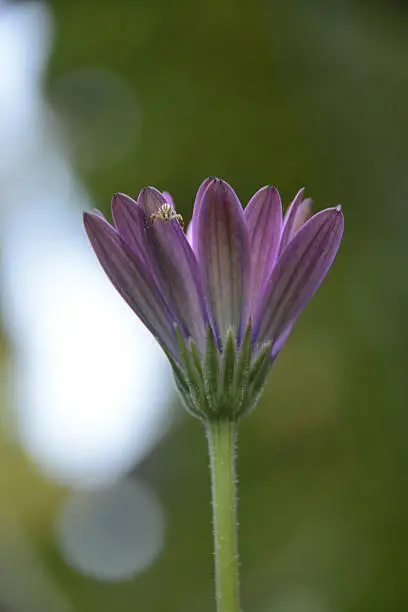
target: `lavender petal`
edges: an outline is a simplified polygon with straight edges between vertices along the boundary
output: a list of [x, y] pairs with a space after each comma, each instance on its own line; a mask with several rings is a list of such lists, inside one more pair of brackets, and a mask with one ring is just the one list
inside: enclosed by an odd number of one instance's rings
[[191, 220], [187, 227], [186, 234], [186, 238], [191, 247], [192, 247], [192, 240], [193, 228], [193, 224]]
[[146, 262], [146, 240], [145, 236], [146, 230], [146, 226], [144, 211], [140, 204], [125, 194], [117, 193], [112, 197], [112, 214], [116, 230], [133, 250]]
[[252, 198], [245, 209], [244, 213], [248, 229], [252, 266], [252, 286], [251, 291], [252, 309], [256, 308], [257, 303], [270, 276], [276, 259], [280, 241], [282, 228], [282, 206], [279, 193], [274, 187], [268, 186], [259, 190]]
[[201, 350], [205, 347], [206, 329], [208, 320], [199, 267], [195, 256], [177, 219], [164, 219], [157, 217], [153, 217], [166, 201], [163, 195], [156, 189], [149, 187], [141, 191], [140, 200], [144, 207], [147, 223], [147, 242], [148, 256], [156, 277], [158, 284], [174, 315], [175, 319], [186, 338], [193, 338]]
[[339, 248], [344, 226], [344, 220], [340, 207], [327, 209], [313, 216], [296, 234], [278, 260], [267, 285], [254, 322], [254, 338], [258, 343], [273, 342], [272, 353], [276, 354], [276, 347], [281, 347], [283, 334], [287, 336], [296, 318], [320, 285], [331, 265]]
[[307, 220], [309, 211], [311, 207], [311, 199], [303, 200], [304, 188], [301, 188], [298, 192], [286, 212], [283, 224], [281, 241], [279, 249], [279, 253], [282, 253], [298, 229], [299, 229], [303, 222]]
[[175, 208], [174, 201], [172, 196], [169, 192], [165, 191], [163, 191], [162, 194], [168, 204], [169, 203], [172, 207], [173, 208]]
[[173, 325], [173, 318], [152, 276], [139, 256], [110, 224], [104, 219], [102, 215], [87, 211], [84, 215], [84, 225], [93, 248], [102, 266], [110, 280], [121, 295], [159, 342], [170, 354], [174, 358], [179, 362], [180, 358], [179, 349]]
[[224, 343], [230, 329], [234, 331], [239, 342], [246, 328], [249, 312], [251, 273], [251, 267], [248, 232], [241, 204], [233, 189], [225, 182], [219, 179], [212, 179], [205, 191], [201, 201], [197, 229], [198, 256], [208, 302], [210, 318], [219, 340]]
[[203, 196], [207, 188], [211, 183], [214, 179], [211, 177], [207, 177], [201, 184], [197, 192], [194, 203], [193, 210], [192, 218], [188, 229], [187, 236], [188, 240], [192, 247], [195, 253], [197, 254], [198, 244], [197, 232], [198, 230], [198, 221], [199, 215], [201, 208]]

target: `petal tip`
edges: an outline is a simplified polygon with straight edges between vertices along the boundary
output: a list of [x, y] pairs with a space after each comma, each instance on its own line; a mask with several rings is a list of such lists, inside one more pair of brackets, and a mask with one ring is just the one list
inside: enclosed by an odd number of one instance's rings
[[273, 185], [266, 185], [263, 189], [266, 193], [280, 196], [278, 189]]
[[271, 201], [276, 200], [281, 207], [282, 205], [281, 198], [279, 190], [273, 185], [269, 185], [266, 187], [266, 191]]
[[145, 213], [147, 217], [157, 212], [163, 204], [166, 204], [166, 200], [163, 194], [159, 190], [154, 187], [150, 186], [145, 186], [139, 193], [138, 200]]
[[209, 182], [205, 189], [203, 194], [203, 198], [206, 196], [211, 195], [216, 198], [225, 199], [231, 198], [235, 198], [239, 202], [238, 197], [231, 185], [223, 179], [218, 177], [211, 177]]
[[111, 201], [111, 205], [112, 213], [115, 209], [116, 210], [123, 205], [126, 205], [126, 203], [130, 203], [135, 205], [136, 207], [137, 203], [137, 202], [132, 198], [126, 194], [125, 194], [121, 192], [117, 192], [113, 194]]
[[220, 188], [224, 185], [224, 181], [221, 178], [217, 177], [211, 177], [209, 182], [208, 187], [206, 191], [211, 189], [212, 188]]
[[151, 186], [145, 186], [140, 190], [139, 197], [141, 198], [145, 196], [153, 189], [155, 189]]
[[139, 198], [144, 198], [150, 195], [153, 195], [158, 197], [164, 202], [166, 202], [165, 198], [163, 194], [163, 193], [153, 186], [147, 185], [141, 189], [139, 196]]
[[106, 221], [106, 220], [103, 214], [97, 209], [90, 209], [92, 210], [84, 211], [83, 214], [83, 222], [86, 228], [93, 220], [103, 219], [102, 220]]
[[122, 199], [129, 200], [136, 202], [135, 201], [132, 197], [122, 192], [115, 192], [112, 197], [112, 202], [115, 200], [124, 200]]

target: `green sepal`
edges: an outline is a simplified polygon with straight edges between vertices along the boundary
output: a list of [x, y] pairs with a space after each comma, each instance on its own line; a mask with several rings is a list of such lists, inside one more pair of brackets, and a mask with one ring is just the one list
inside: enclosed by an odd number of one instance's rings
[[247, 415], [255, 407], [258, 402], [263, 390], [270, 372], [273, 362], [271, 358], [271, 344], [266, 344], [259, 355], [251, 366], [248, 378], [248, 388], [246, 405], [243, 409], [242, 416]]
[[223, 413], [233, 412], [234, 389], [234, 376], [236, 365], [236, 346], [233, 332], [230, 330], [227, 335], [226, 343], [222, 357], [220, 387], [220, 402], [221, 404], [219, 408]]
[[266, 366], [265, 364], [271, 362], [270, 355], [270, 344], [266, 344], [261, 351], [251, 366], [248, 381], [249, 386], [256, 385], [259, 379], [262, 375], [263, 370]]
[[184, 368], [184, 376], [188, 386], [188, 401], [191, 411], [192, 411], [202, 418], [205, 416], [204, 405], [204, 392], [202, 376], [198, 370], [192, 357], [191, 352], [187, 346], [179, 326], [176, 323], [175, 327], [175, 331], [179, 345], [182, 361]]
[[242, 345], [241, 345], [238, 357], [238, 362], [235, 369], [234, 382], [234, 388], [233, 409], [235, 414], [239, 416], [245, 406], [246, 399], [248, 388], [248, 381], [251, 363], [252, 347], [251, 343], [252, 329], [251, 321], [250, 321], [247, 328]]
[[191, 399], [189, 386], [186, 379], [184, 372], [173, 358], [167, 351], [166, 349], [163, 349], [170, 363], [172, 370], [177, 389], [184, 405], [187, 411], [193, 416], [197, 417], [202, 418], [202, 413], [197, 411], [197, 408], [192, 404]]
[[184, 393], [188, 393], [189, 389], [189, 387], [183, 371], [174, 360], [170, 357], [170, 363], [172, 368], [173, 374], [175, 377], [176, 381], [183, 392]]
[[[201, 411], [198, 410], [195, 404], [191, 402], [191, 397], [189, 392], [186, 393], [183, 386], [180, 385], [180, 381], [178, 377], [174, 375], [176, 386], [183, 404], [186, 410], [193, 416], [202, 419], [204, 415]], [[173, 372], [174, 374], [174, 369]]]
[[201, 379], [203, 378], [203, 371], [201, 359], [197, 346], [194, 340], [190, 338], [189, 341], [189, 346], [194, 363], [195, 366], [199, 374]]
[[193, 339], [186, 341], [178, 325], [174, 326], [180, 350], [180, 360], [176, 361], [166, 353], [173, 369], [176, 384], [183, 401], [189, 412], [203, 420], [213, 420], [221, 417], [233, 420], [239, 419], [250, 412], [258, 402], [273, 362], [270, 353], [270, 343], [257, 350], [257, 357], [253, 361], [253, 351], [251, 322], [249, 322], [241, 345], [237, 347], [235, 336], [232, 329], [228, 332], [223, 350], [219, 349], [211, 327], [208, 325], [205, 353], [201, 353]]
[[212, 329], [208, 324], [207, 331], [206, 350], [204, 360], [203, 376], [205, 393], [210, 410], [215, 411], [219, 403], [220, 397], [219, 389], [220, 381], [220, 356]]

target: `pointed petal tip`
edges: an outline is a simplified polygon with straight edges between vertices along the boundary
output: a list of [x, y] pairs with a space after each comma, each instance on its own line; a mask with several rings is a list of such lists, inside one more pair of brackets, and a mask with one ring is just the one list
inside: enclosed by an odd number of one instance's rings
[[113, 194], [112, 198], [111, 199], [111, 209], [113, 218], [115, 218], [115, 216], [120, 208], [123, 200], [123, 194], [118, 192], [118, 193]]
[[274, 185], [265, 185], [257, 190], [248, 203], [247, 209], [249, 204], [261, 200], [265, 202], [269, 201], [270, 203], [276, 200], [278, 200], [281, 205], [281, 199], [279, 191]]
[[111, 230], [116, 232], [115, 228], [113, 227], [100, 211], [96, 209], [85, 211], [83, 213], [83, 222], [84, 228], [91, 243], [94, 244], [94, 240], [107, 228], [111, 229]]
[[152, 186], [145, 186], [140, 192], [138, 199], [147, 217], [155, 213], [160, 209], [162, 205], [167, 203], [165, 198], [163, 194], [159, 190]]
[[210, 176], [205, 179], [202, 182], [199, 187], [197, 191], [196, 198], [196, 203], [201, 204], [202, 197], [209, 186], [219, 183], [221, 183], [224, 181], [220, 178], [215, 176]]
[[206, 181], [208, 181], [207, 189], [213, 187], [217, 188], [232, 189], [232, 188], [228, 182], [223, 179], [219, 177], [213, 176], [207, 178]]
[[327, 219], [331, 218], [334, 225], [337, 229], [341, 229], [341, 233], [343, 231], [344, 223], [344, 216], [342, 206], [338, 204], [338, 206], [326, 209], [319, 212], [314, 215], [314, 216], [318, 215], [322, 215], [328, 218]]
[[139, 196], [144, 196], [148, 194], [152, 193], [160, 195], [163, 200], [165, 200], [165, 198], [162, 192], [157, 189], [156, 187], [149, 185], [145, 185], [141, 190]]
[[202, 194], [201, 205], [205, 198], [213, 198], [219, 201], [222, 200], [232, 198], [238, 203], [242, 210], [242, 205], [234, 189], [228, 182], [221, 178], [217, 177], [211, 177]]
[[115, 213], [120, 212], [120, 210], [124, 205], [129, 204], [136, 206], [138, 205], [137, 201], [128, 195], [121, 192], [116, 192], [118, 193], [113, 194], [111, 201], [111, 208], [114, 219], [115, 217]]
[[149, 185], [145, 185], [140, 191], [139, 196], [140, 198], [144, 197], [151, 192], [156, 192], [161, 193], [154, 187]]
[[112, 199], [112, 215], [114, 227], [131, 249], [137, 251], [140, 257], [144, 260], [144, 243], [145, 215], [143, 208], [140, 201], [136, 201], [128, 195], [121, 193], [116, 193]]
[[102, 213], [97, 209], [90, 209], [92, 210], [83, 211], [83, 222], [86, 228], [90, 224], [88, 223], [92, 223], [93, 220], [95, 220], [99, 219], [104, 221], [107, 222], [107, 221]]
[[122, 192], [115, 192], [112, 196], [112, 200], [111, 198], [112, 203], [115, 201], [120, 200], [118, 201], [122, 200], [134, 202], [135, 204], [137, 203], [135, 199], [128, 195]]
[[[292, 201], [292, 203], [298, 200], [300, 205], [304, 199], [306, 188], [305, 186], [302, 186], [298, 191]], [[288, 210], [289, 212], [289, 207]]]
[[213, 176], [214, 177], [209, 177], [209, 181], [208, 184], [207, 189], [211, 187], [217, 187], [221, 186], [224, 182], [221, 178]]
[[344, 217], [341, 205], [329, 208], [319, 211], [312, 216], [304, 225], [311, 223], [315, 219], [319, 218], [325, 223], [330, 223], [334, 227], [341, 227], [344, 223]]
[[276, 196], [277, 195], [280, 199], [280, 194], [278, 189], [273, 185], [269, 185], [269, 184], [259, 189], [259, 192], [267, 193], [267, 194], [272, 196], [272, 195]]

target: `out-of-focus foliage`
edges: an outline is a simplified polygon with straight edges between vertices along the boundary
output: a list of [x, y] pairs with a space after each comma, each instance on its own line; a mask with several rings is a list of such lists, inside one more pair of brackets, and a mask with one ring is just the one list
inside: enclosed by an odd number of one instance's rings
[[[408, 554], [408, 459], [407, 374], [408, 246], [406, 236], [408, 220], [408, 64], [408, 6], [400, 2], [228, 0], [88, 1], [56, 1], [48, 3], [55, 20], [55, 36], [45, 84], [47, 100], [74, 131], [73, 163], [100, 210], [109, 215], [110, 194], [119, 190], [135, 196], [146, 183], [171, 191], [182, 215], [188, 220], [195, 191], [206, 175], [219, 175], [231, 183], [245, 202], [259, 186], [272, 182], [280, 189], [285, 205], [303, 184], [318, 208], [342, 204], [346, 221], [345, 238], [333, 270], [299, 321], [275, 367], [260, 407], [241, 426], [239, 463], [243, 608], [255, 612], [368, 612], [405, 610]], [[212, 549], [206, 445], [199, 423], [186, 417], [134, 472], [153, 487], [166, 513], [165, 547], [151, 566], [131, 580], [115, 583], [93, 580], [66, 566], [54, 541], [53, 517], [66, 492], [47, 482], [6, 437], [2, 444], [1, 489], [3, 513], [19, 525], [15, 534], [2, 520], [0, 567], [15, 580], [16, 593], [33, 577], [54, 603], [56, 596], [78, 612], [139, 609], [205, 612], [212, 609]], [[120, 83], [112, 100], [90, 85], [86, 76], [94, 68], [117, 76]], [[119, 131], [124, 137], [132, 129], [124, 155], [108, 156]], [[19, 612], [42, 609], [21, 597], [8, 605]], [[92, 155], [100, 149], [106, 152], [106, 164], [92, 164]], [[0, 356], [5, 369], [12, 367], [12, 355], [5, 347]], [[77, 70], [81, 76], [80, 85], [70, 79]]]

